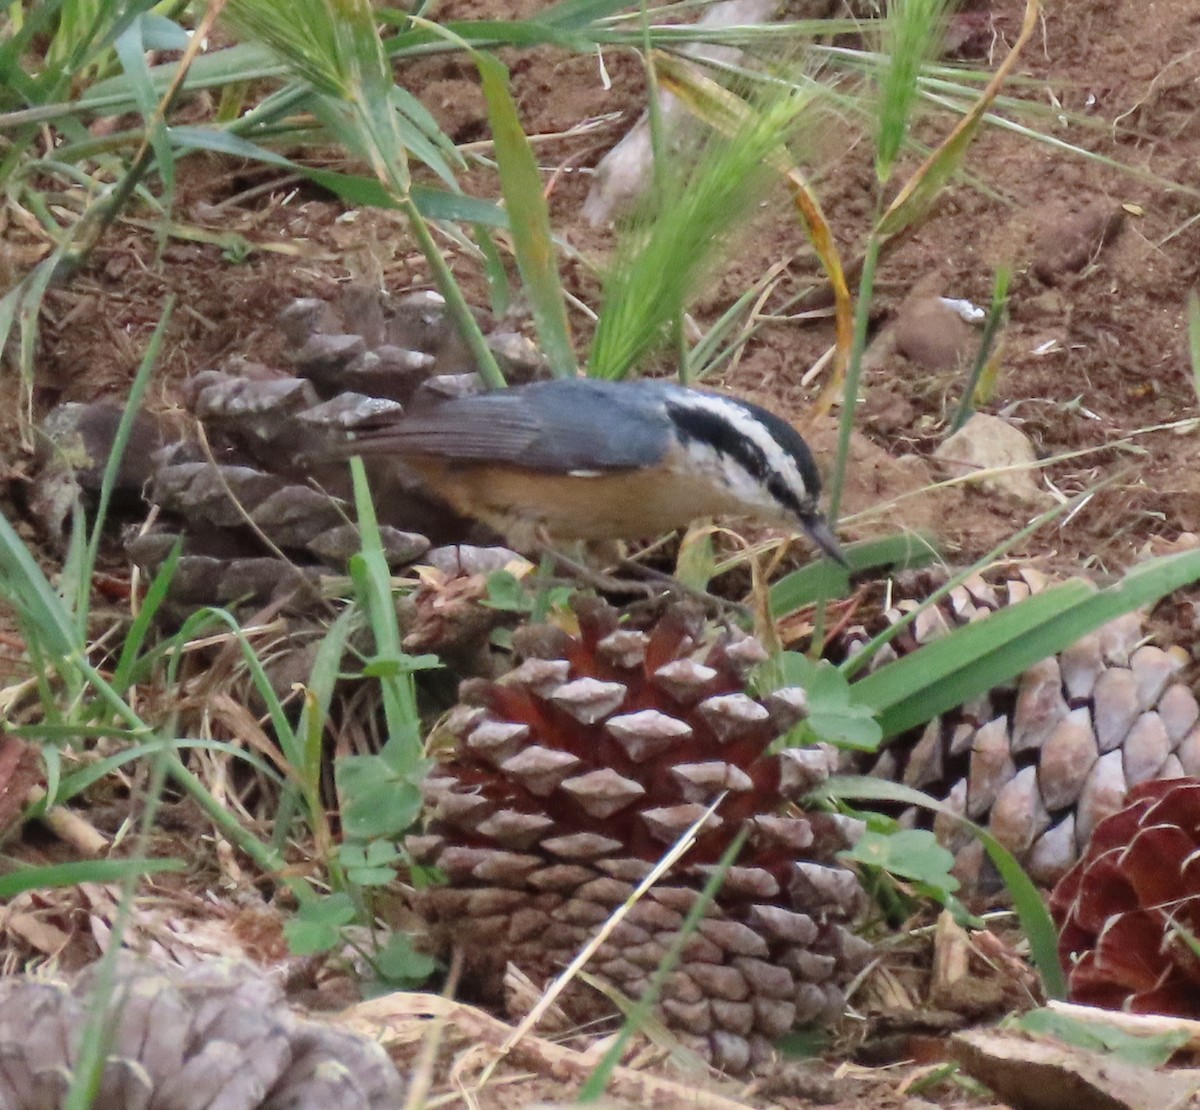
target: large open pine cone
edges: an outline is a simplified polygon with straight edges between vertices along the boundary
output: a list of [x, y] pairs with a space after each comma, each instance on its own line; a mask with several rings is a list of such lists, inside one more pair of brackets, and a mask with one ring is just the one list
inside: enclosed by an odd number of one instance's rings
[[[185, 970], [123, 960], [106, 1006], [107, 1053], [94, 1106], [98, 1110], [138, 1110], [157, 1107], [191, 1110], [220, 1106], [229, 1110], [389, 1110], [403, 1103], [404, 1089], [396, 1069], [381, 1047], [366, 1037], [322, 1023], [300, 1019], [289, 1010], [278, 987], [246, 964], [208, 960]], [[73, 982], [16, 975], [0, 980], [0, 1106], [12, 1110], [62, 1105], [76, 1065], [92, 995], [102, 988], [92, 971]]]
[[[1151, 645], [1146, 619], [1136, 611], [1123, 616], [1032, 667], [1017, 679], [931, 722], [920, 733], [893, 741], [866, 770], [922, 790], [988, 828], [1024, 865], [1036, 881], [1052, 885], [1079, 859], [1099, 822], [1120, 807], [1129, 788], [1145, 781], [1200, 773], [1200, 705], [1181, 674], [1190, 657], [1181, 647]], [[893, 644], [900, 654], [1041, 590], [1051, 581], [1030, 567], [1008, 575], [974, 576], [917, 619]], [[986, 873], [983, 846], [956, 821], [941, 815], [933, 823], [940, 840], [957, 855], [957, 874], [971, 886]], [[925, 573], [898, 578], [884, 619], [892, 623], [941, 583]], [[865, 629], [848, 633], [851, 650], [869, 635]], [[888, 649], [879, 664], [895, 655]]]
[[1073, 1000], [1110, 1009], [1200, 1018], [1200, 960], [1195, 949], [1200, 923], [1200, 778], [1149, 781], [1131, 791], [1125, 807], [1098, 824], [1085, 857], [1062, 879], [1053, 892], [1050, 906], [1060, 927], [1059, 951]]
[[[448, 724], [457, 741], [453, 757], [428, 779], [429, 835], [408, 839], [416, 859], [442, 869], [449, 884], [417, 892], [418, 904], [440, 946], [461, 948], [476, 987], [496, 1000], [510, 960], [540, 986], [560, 971], [714, 799], [726, 795], [688, 855], [629, 912], [586, 969], [630, 997], [640, 997], [732, 837], [745, 826], [750, 838], [664, 987], [659, 1014], [689, 1044], [724, 1069], [738, 1072], [770, 1054], [770, 1042], [796, 1025], [829, 1019], [842, 1011], [844, 985], [869, 948], [849, 930], [865, 902], [857, 877], [835, 858], [857, 835], [858, 824], [837, 815], [791, 808], [825, 778], [837, 756], [822, 746], [768, 753], [768, 747], [803, 714], [804, 691], [784, 688], [759, 701], [745, 693], [745, 673], [766, 654], [756, 640], [727, 632], [705, 643], [699, 623], [674, 609], [644, 632], [620, 625], [617, 612], [603, 603], [580, 604], [578, 637], [544, 626], [518, 636], [526, 660], [498, 682], [472, 681]], [[566, 1003], [579, 1020], [612, 1010], [599, 996], [576, 984]]]
[[[311, 297], [291, 303], [280, 316], [287, 369], [235, 357], [220, 368], [199, 372], [187, 384], [185, 401], [205, 434], [199, 439], [173, 437], [165, 422], [143, 415], [118, 479], [118, 491], [134, 502], [143, 496], [159, 510], [157, 523], [128, 542], [129, 556], [152, 575], [181, 539], [183, 552], [169, 589], [173, 609], [183, 615], [203, 605], [261, 605], [285, 597], [291, 610], [311, 608], [319, 601], [318, 578], [343, 569], [361, 545], [353, 517], [348, 465], [337, 453], [354, 427], [409, 404], [419, 393], [435, 399], [483, 387], [440, 295], [427, 291], [395, 296], [352, 284], [333, 303]], [[116, 405], [66, 405], [50, 414], [41, 430], [41, 463], [31, 502], [46, 529], [58, 536], [77, 492], [96, 493], [120, 415]], [[387, 557], [394, 567], [404, 566], [425, 555], [433, 543], [461, 543], [495, 538], [429, 495], [414, 475], [393, 459], [371, 458], [366, 463]], [[541, 372], [542, 360], [530, 343], [514, 332], [494, 331], [487, 339], [511, 381], [528, 380]]]

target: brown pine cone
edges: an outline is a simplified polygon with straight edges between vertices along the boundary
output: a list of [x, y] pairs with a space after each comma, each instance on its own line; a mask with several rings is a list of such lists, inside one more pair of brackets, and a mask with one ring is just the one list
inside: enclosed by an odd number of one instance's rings
[[[1070, 868], [1086, 847], [1098, 822], [1118, 808], [1130, 787], [1153, 779], [1200, 773], [1200, 705], [1181, 674], [1190, 657], [1181, 647], [1150, 645], [1146, 619], [1136, 611], [1117, 619], [1061, 652], [1032, 666], [1019, 678], [929, 723], [921, 732], [892, 740], [863, 770], [903, 782], [944, 801], [950, 808], [987, 827], [1024, 865], [1034, 879], [1050, 886]], [[1030, 567], [1015, 574], [974, 576], [911, 624], [878, 658], [875, 666], [1045, 588], [1051, 580]], [[988, 879], [983, 847], [955, 820], [940, 815], [933, 823], [940, 840], [957, 855], [956, 873], [970, 886]], [[884, 621], [895, 622], [941, 583], [925, 573], [897, 579]], [[850, 651], [865, 641], [873, 628], [848, 632]]]
[[[110, 1038], [98, 1095], [92, 1105], [99, 1110], [131, 1110], [169, 1106], [178, 1110], [192, 1110], [220, 1105], [228, 1110], [327, 1110], [391, 1110], [403, 1102], [404, 1087], [384, 1049], [368, 1038], [321, 1023], [302, 1020], [291, 1013], [278, 988], [249, 965], [211, 960], [186, 969], [160, 967], [130, 959], [119, 964], [115, 987], [107, 1003], [106, 1031]], [[71, 1081], [96, 976], [87, 972], [75, 982], [18, 975], [0, 980], [0, 1107], [21, 1108], [60, 1106]]]
[[1200, 1019], [1200, 958], [1195, 949], [1200, 920], [1200, 778], [1147, 781], [1130, 792], [1125, 807], [1098, 824], [1085, 855], [1053, 890], [1050, 906], [1060, 929], [1059, 953], [1073, 1001], [1111, 1009]]
[[[865, 901], [856, 876], [835, 858], [857, 836], [858, 824], [831, 813], [799, 811], [794, 805], [825, 778], [837, 756], [825, 747], [767, 751], [804, 713], [804, 691], [784, 688], [759, 701], [745, 693], [746, 671], [766, 655], [755, 639], [728, 632], [707, 639], [702, 624], [675, 608], [644, 631], [623, 625], [616, 610], [602, 603], [579, 603], [577, 637], [547, 626], [519, 631], [516, 641], [526, 660], [499, 682], [470, 682], [447, 727], [455, 742], [452, 757], [430, 775], [428, 834], [407, 841], [415, 859], [444, 871], [449, 884], [418, 891], [417, 903], [439, 948], [460, 947], [479, 993], [498, 1002], [506, 964], [513, 963], [539, 986], [559, 973], [710, 803], [725, 794], [686, 857], [636, 904], [598, 951], [586, 970], [635, 999], [645, 990], [726, 847], [741, 828], [750, 837], [668, 979], [658, 1006], [661, 1018], [689, 1044], [726, 1071], [741, 1071], [770, 1054], [770, 1043], [795, 1025], [830, 1020], [842, 1011], [844, 985], [870, 948], [850, 930]], [[566, 1011], [580, 1021], [613, 1012], [605, 999], [576, 982], [566, 996]]]

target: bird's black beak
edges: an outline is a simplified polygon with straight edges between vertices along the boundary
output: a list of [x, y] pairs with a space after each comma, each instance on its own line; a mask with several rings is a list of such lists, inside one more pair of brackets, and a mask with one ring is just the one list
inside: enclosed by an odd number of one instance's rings
[[811, 540], [828, 556], [843, 567], [849, 569], [849, 563], [832, 529], [823, 516], [814, 515], [801, 520], [802, 527]]

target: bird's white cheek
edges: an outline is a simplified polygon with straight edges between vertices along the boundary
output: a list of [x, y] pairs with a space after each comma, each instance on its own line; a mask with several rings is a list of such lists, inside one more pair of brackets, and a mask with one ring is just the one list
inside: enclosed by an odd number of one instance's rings
[[723, 491], [722, 504], [709, 511], [735, 514], [750, 513], [773, 520], [786, 521], [788, 516], [767, 492], [762, 484], [734, 461], [709, 449], [688, 451], [688, 464], [694, 468], [694, 473], [709, 480], [714, 488]]

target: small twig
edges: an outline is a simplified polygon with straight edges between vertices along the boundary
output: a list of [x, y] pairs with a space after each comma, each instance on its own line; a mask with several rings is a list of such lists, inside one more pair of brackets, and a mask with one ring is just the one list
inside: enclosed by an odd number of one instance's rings
[[[40, 817], [40, 821], [56, 836], [84, 857], [95, 858], [103, 856], [109, 845], [108, 838], [75, 812], [63, 806], [56, 805], [47, 809]], [[32, 806], [45, 802], [47, 791], [39, 785], [31, 789], [26, 797], [26, 806]]]

